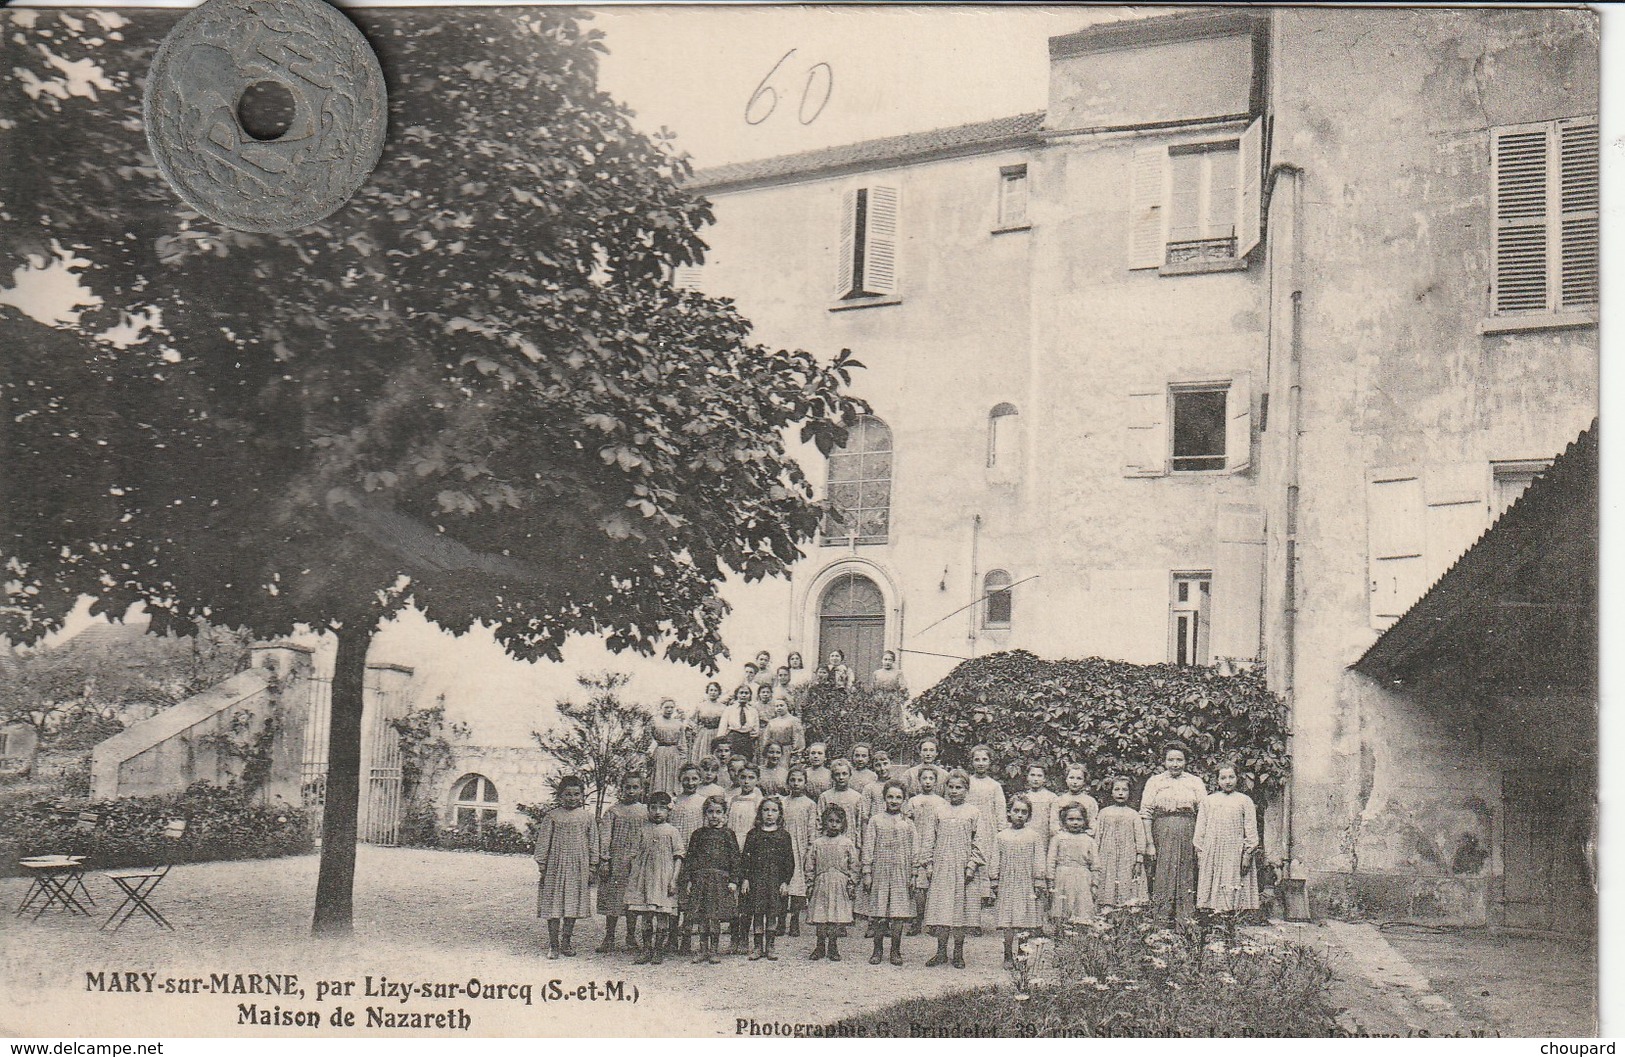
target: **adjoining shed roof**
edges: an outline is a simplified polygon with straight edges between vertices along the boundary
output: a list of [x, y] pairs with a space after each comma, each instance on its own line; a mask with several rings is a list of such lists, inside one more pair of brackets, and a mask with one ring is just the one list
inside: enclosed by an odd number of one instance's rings
[[1446, 685], [1504, 691], [1545, 687], [1589, 688], [1596, 685], [1598, 658], [1599, 512], [1599, 429], [1595, 420], [1464, 555], [1350, 667], [1372, 678], [1416, 685]]
[[1043, 110], [973, 123], [720, 166], [698, 171], [687, 183], [691, 189], [705, 191], [730, 190], [816, 176], [828, 176], [897, 164], [984, 153], [1034, 144], [1045, 117]]

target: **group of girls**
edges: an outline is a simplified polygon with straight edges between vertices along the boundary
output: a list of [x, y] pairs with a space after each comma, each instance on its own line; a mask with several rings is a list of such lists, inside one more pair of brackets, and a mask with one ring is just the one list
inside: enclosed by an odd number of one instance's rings
[[1088, 768], [1075, 762], [1065, 766], [1063, 790], [1055, 792], [1042, 762], [1025, 768], [1025, 789], [1010, 796], [993, 774], [993, 751], [983, 744], [971, 749], [968, 770], [942, 767], [933, 738], [920, 743], [919, 762], [905, 767], [866, 745], [853, 745], [850, 756], [829, 761], [824, 743], [807, 744], [805, 757], [762, 749], [767, 765], [734, 754], [729, 739], [718, 737], [712, 754], [677, 767], [677, 796], [633, 774], [599, 823], [585, 807], [581, 781], [568, 776], [538, 830], [539, 915], [548, 921], [549, 957], [571, 956], [574, 921], [588, 914], [588, 883], [599, 877], [597, 912], [606, 918], [600, 953], [614, 951], [620, 918], [627, 920], [625, 945], [640, 963], [661, 963], [668, 953], [692, 954], [695, 963], [717, 963], [726, 926], [730, 953], [777, 961], [776, 941], [811, 926], [815, 941], [808, 958], [841, 961], [840, 940], [859, 919], [867, 920], [871, 964], [903, 965], [902, 937], [930, 931], [938, 945], [925, 965], [963, 968], [966, 933], [997, 928], [1008, 966], [1019, 934], [1095, 920], [1104, 909], [1148, 902], [1162, 919], [1218, 915], [1233, 929], [1235, 912], [1259, 906], [1251, 854], [1259, 843], [1252, 799], [1236, 791], [1236, 768], [1218, 767], [1214, 794], [1185, 769], [1186, 747], [1168, 745], [1163, 771], [1148, 780], [1136, 810], [1128, 777], [1110, 778], [1110, 803], [1102, 808], [1088, 790]]

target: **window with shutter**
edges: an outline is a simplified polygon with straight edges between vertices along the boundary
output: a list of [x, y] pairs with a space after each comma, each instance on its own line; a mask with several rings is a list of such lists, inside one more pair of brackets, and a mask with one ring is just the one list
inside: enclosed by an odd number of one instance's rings
[[1206, 666], [1211, 662], [1210, 643], [1210, 608], [1213, 576], [1208, 572], [1173, 573], [1171, 585], [1169, 638], [1169, 663], [1185, 666]]
[[1016, 461], [1018, 432], [1018, 409], [1011, 403], [1000, 403], [993, 408], [989, 416], [987, 464], [989, 468], [1005, 467]]
[[837, 246], [835, 298], [841, 300], [895, 295], [898, 289], [898, 242], [900, 218], [900, 191], [895, 187], [876, 185], [848, 190], [843, 194], [839, 242]]
[[1598, 300], [1599, 138], [1595, 117], [1492, 128], [1493, 273], [1491, 287], [1491, 308], [1495, 315], [1517, 315], [1594, 309]]
[[696, 265], [689, 266], [678, 266], [673, 271], [672, 283], [675, 288], [680, 290], [698, 292], [702, 290], [703, 278], [703, 267]]
[[1124, 475], [1130, 477], [1162, 476], [1167, 473], [1167, 432], [1165, 423], [1168, 398], [1166, 385], [1133, 387], [1127, 395], [1124, 440]]
[[1227, 465], [1228, 405], [1228, 385], [1215, 385], [1174, 386], [1171, 403], [1173, 412], [1171, 466], [1173, 472], [1223, 470]]
[[1130, 269], [1162, 269], [1174, 274], [1202, 270], [1203, 262], [1242, 262], [1260, 242], [1262, 218], [1263, 118], [1253, 121], [1239, 138], [1137, 149], [1132, 164]]
[[1000, 168], [1000, 176], [997, 230], [1007, 230], [1027, 226], [1028, 186], [1027, 166], [1022, 164]]

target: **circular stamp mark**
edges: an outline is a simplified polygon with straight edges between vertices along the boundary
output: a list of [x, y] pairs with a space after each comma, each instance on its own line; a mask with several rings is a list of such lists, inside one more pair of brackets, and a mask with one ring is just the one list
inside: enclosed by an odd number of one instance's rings
[[333, 213], [359, 189], [381, 155], [387, 124], [386, 90], [377, 58], [358, 29], [324, 0], [209, 0], [178, 21], [154, 56], [144, 98], [147, 139], [159, 170], [184, 202], [214, 221], [245, 231], [278, 232], [304, 227]]

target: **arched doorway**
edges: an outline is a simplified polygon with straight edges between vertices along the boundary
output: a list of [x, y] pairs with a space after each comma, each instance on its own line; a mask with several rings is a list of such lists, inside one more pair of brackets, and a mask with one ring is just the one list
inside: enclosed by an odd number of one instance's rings
[[818, 664], [826, 663], [831, 650], [840, 649], [859, 683], [867, 684], [880, 662], [885, 646], [885, 614], [883, 593], [871, 579], [849, 572], [834, 579], [824, 591], [820, 603]]

